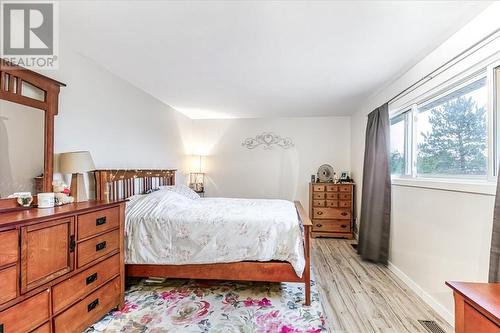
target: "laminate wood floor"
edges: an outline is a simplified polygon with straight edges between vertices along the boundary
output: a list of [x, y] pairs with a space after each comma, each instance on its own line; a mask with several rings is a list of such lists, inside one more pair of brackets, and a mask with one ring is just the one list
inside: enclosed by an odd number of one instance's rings
[[404, 333], [409, 332], [430, 333], [417, 320], [435, 320], [445, 332], [453, 332], [453, 328], [425, 303], [398, 278], [385, 267], [361, 261], [350, 244], [355, 241], [317, 238], [313, 239], [312, 246], [313, 250], [312, 255], [314, 276], [321, 295], [321, 299], [331, 332], [360, 333], [379, 332]]

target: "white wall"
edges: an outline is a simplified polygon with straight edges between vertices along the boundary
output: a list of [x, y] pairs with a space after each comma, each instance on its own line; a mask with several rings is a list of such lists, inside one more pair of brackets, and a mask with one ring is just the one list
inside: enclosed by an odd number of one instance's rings
[[95, 162], [96, 168], [169, 168], [182, 169], [178, 174], [178, 181], [184, 182], [185, 158], [191, 131], [191, 120], [144, 92], [102, 68], [91, 60], [73, 52], [67, 48], [61, 47], [59, 71], [46, 71], [44, 74], [68, 84], [61, 89], [59, 111], [55, 121], [55, 153], [79, 150], [89, 150]]
[[[494, 197], [490, 194], [467, 193], [434, 189], [393, 185], [390, 262], [390, 268], [400, 276], [446, 319], [452, 323], [453, 317], [453, 305], [452, 292], [444, 284], [445, 280], [487, 281], [489, 255]], [[365, 135], [366, 115], [375, 108], [387, 101], [395, 95], [496, 29], [500, 28], [500, 3], [495, 3], [480, 15], [405, 74], [372, 96], [359, 111], [353, 115], [351, 131], [353, 176], [361, 183]], [[357, 191], [359, 201], [361, 191]]]
[[[244, 197], [249, 198], [278, 198], [292, 200], [299, 199], [307, 210], [308, 204], [308, 185], [311, 174], [315, 174], [320, 165], [326, 163], [331, 164], [337, 172], [350, 169], [350, 117], [317, 117], [313, 118], [265, 118], [245, 119], [193, 120], [193, 152], [206, 154], [206, 165], [207, 179], [206, 192], [208, 196]], [[245, 138], [254, 137], [263, 132], [273, 132], [283, 137], [290, 137], [294, 143], [294, 147], [287, 149], [276, 147], [268, 151], [260, 147], [249, 149], [241, 145]]]

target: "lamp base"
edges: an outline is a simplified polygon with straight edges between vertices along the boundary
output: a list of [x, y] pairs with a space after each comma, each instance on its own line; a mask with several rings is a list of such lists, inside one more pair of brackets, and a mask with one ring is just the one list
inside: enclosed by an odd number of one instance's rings
[[70, 188], [71, 194], [74, 198], [74, 202], [81, 202], [88, 201], [88, 197], [86, 192], [85, 187], [83, 176], [83, 174], [79, 173], [75, 173], [73, 174], [72, 175], [71, 184]]

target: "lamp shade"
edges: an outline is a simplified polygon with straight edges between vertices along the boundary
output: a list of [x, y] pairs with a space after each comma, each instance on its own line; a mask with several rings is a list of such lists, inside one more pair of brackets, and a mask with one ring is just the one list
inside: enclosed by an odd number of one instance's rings
[[190, 158], [189, 172], [192, 173], [203, 173], [204, 171], [204, 159], [202, 155], [191, 155]]
[[84, 173], [96, 169], [92, 158], [90, 152], [86, 151], [78, 151], [76, 152], [69, 152], [60, 154], [59, 159], [59, 171], [64, 174]]

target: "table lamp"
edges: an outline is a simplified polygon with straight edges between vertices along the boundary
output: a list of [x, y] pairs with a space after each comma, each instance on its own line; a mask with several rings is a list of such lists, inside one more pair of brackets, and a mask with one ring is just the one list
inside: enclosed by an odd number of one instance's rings
[[95, 166], [89, 151], [78, 151], [76, 152], [68, 152], [60, 154], [59, 159], [59, 171], [64, 174], [72, 174], [71, 187], [70, 185], [71, 194], [74, 198], [76, 202], [88, 201], [88, 198], [83, 179], [83, 173], [90, 171], [95, 170]]

